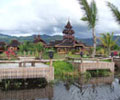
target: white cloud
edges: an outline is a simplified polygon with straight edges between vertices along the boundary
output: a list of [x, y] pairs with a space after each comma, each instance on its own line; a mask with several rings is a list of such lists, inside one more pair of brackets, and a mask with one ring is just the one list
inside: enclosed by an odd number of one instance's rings
[[[89, 32], [87, 26], [88, 25], [84, 22], [80, 21], [80, 19], [83, 15], [83, 14], [82, 10], [81, 10], [77, 0], [0, 0], [0, 32], [4, 33], [5, 34], [17, 35], [28, 34], [39, 34], [37, 33], [44, 34], [51, 34], [49, 35], [57, 34], [61, 34], [62, 31], [69, 17], [73, 25], [73, 27], [77, 27], [75, 31], [78, 32], [75, 34], [79, 35], [83, 34], [88, 37], [91, 36], [91, 33], [87, 33]], [[120, 1], [116, 0], [96, 0], [96, 1], [98, 8], [98, 15], [99, 21], [98, 21], [96, 29], [97, 33], [110, 32], [119, 32], [119, 26], [115, 21], [110, 10], [106, 5], [106, 1], [109, 1], [113, 3], [119, 7]], [[89, 2], [92, 0], [88, 0]]]

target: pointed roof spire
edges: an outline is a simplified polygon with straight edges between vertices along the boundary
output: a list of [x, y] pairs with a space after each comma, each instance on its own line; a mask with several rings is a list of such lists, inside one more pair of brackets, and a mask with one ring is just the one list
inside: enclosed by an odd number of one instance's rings
[[70, 35], [74, 34], [74, 29], [73, 31], [72, 26], [69, 20], [68, 19], [67, 26], [66, 24], [64, 31], [63, 29], [63, 34]]
[[34, 41], [32, 42], [37, 43], [39, 43], [40, 42], [44, 44], [45, 46], [46, 42], [43, 40], [42, 40], [41, 36], [39, 34], [34, 37]]
[[70, 29], [72, 28], [72, 26], [69, 20], [68, 19], [67, 26], [66, 24], [65, 28]]

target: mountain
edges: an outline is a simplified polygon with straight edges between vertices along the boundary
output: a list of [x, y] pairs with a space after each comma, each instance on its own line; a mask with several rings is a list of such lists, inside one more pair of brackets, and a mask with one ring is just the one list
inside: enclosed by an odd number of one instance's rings
[[[28, 41], [33, 41], [35, 36], [35, 35], [23, 37], [23, 36], [18, 37], [14, 36], [4, 35], [5, 34], [0, 34], [0, 41], [3, 41], [8, 43], [12, 40], [15, 39], [21, 42]], [[52, 41], [55, 40], [61, 40], [62, 38], [62, 36], [58, 35], [51, 36], [47, 35], [41, 35], [41, 38], [48, 43], [52, 40]]]
[[[14, 36], [4, 35], [5, 34], [0, 34], [0, 41], [4, 41], [4, 42], [8, 43], [12, 40], [15, 39], [21, 42], [28, 41], [33, 41], [35, 36], [35, 35], [23, 37], [23, 36], [18, 37]], [[41, 38], [45, 41], [47, 42], [45, 43], [49, 43], [52, 39], [52, 41], [57, 40], [61, 40], [62, 38], [62, 36], [60, 35], [48, 36], [50, 35], [41, 35]], [[83, 38], [85, 39], [79, 38], [81, 39], [77, 38], [76, 37], [77, 40], [82, 42], [89, 46], [92, 46], [93, 44], [93, 39], [91, 38]], [[120, 36], [114, 36], [114, 40], [115, 39], [119, 37], [118, 41], [117, 42], [117, 43], [120, 47]], [[99, 41], [98, 42], [99, 44]]]

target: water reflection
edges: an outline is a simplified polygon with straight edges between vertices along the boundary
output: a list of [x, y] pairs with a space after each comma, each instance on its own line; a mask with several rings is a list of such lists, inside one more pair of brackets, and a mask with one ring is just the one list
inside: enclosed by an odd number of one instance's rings
[[[49, 85], [44, 88], [40, 89], [17, 90], [18, 91], [12, 90], [14, 91], [0, 91], [0, 100], [120, 100], [120, 87], [119, 80], [112, 77], [102, 77], [100, 78], [94, 78], [90, 80], [85, 84], [86, 83], [80, 83], [82, 84], [76, 83], [76, 82], [72, 84], [66, 83], [66, 84], [62, 82], [57, 83], [53, 86], [49, 86]], [[114, 78], [114, 82], [113, 80]]]
[[38, 89], [34, 89], [20, 90], [5, 91], [2, 91], [1, 89], [0, 94], [0, 100], [42, 100], [40, 99], [48, 100], [52, 100], [53, 94], [53, 87], [49, 85], [44, 88]]
[[[82, 83], [81, 84], [77, 83], [73, 83], [73, 85], [71, 85], [69, 90], [68, 93], [71, 96], [67, 98], [66, 99], [67, 100], [120, 100], [119, 97], [120, 99], [120, 88], [119, 81], [120, 80], [116, 79], [113, 81], [114, 78], [112, 77], [102, 77], [100, 78], [93, 78], [90, 80], [85, 84], [84, 85], [82, 81], [81, 81]], [[62, 99], [60, 100], [63, 100], [66, 98]]]

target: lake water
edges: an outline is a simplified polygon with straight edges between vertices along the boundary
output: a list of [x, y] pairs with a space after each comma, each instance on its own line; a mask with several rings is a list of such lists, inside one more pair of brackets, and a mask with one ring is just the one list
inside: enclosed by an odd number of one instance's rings
[[114, 79], [114, 81], [110, 84], [100, 84], [102, 85], [94, 84], [95, 85], [91, 84], [82, 85], [76, 84], [66, 85], [65, 83], [61, 82], [54, 84], [53, 86], [49, 85], [48, 85], [44, 88], [37, 89], [39, 88], [32, 89], [16, 90], [2, 91], [1, 89], [0, 94], [0, 100], [120, 100], [120, 86], [119, 81], [118, 79]]

